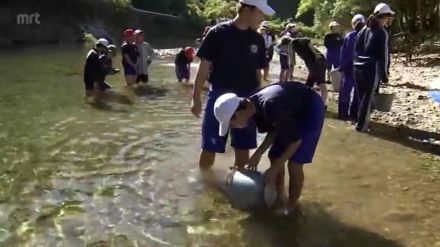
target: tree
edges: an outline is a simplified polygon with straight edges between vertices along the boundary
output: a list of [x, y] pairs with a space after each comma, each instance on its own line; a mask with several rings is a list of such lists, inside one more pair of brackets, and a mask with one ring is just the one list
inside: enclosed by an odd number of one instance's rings
[[[300, 0], [297, 16], [298, 17], [310, 10], [315, 10], [315, 27], [322, 30], [326, 29], [327, 25], [330, 21], [335, 20], [348, 25], [352, 15], [359, 13], [363, 14], [367, 16], [372, 13], [374, 6], [383, 1], [359, 0]], [[399, 24], [399, 28], [412, 33], [425, 32], [432, 32], [440, 30], [440, 1], [436, 0], [389, 0], [388, 2], [396, 12], [396, 18]]]

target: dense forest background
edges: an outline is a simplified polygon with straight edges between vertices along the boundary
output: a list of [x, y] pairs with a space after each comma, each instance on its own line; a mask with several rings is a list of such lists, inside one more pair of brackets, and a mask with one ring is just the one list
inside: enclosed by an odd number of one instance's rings
[[[126, 27], [145, 28], [153, 37], [176, 38], [192, 38], [198, 35], [205, 24], [213, 19], [230, 18], [234, 17], [237, 0], [1, 0], [0, 5], [0, 47], [18, 43], [43, 43], [48, 41], [61, 42], [77, 39], [88, 26], [104, 29], [112, 36], [120, 36], [120, 30]], [[367, 16], [371, 13], [375, 5], [382, 1], [374, 0], [268, 0], [278, 14], [270, 19], [274, 29], [281, 29], [289, 17], [299, 22], [303, 32], [308, 36], [321, 37], [327, 30], [327, 24], [334, 19], [343, 24], [347, 28], [351, 27], [349, 23], [353, 14], [361, 13]], [[440, 29], [440, 0], [381, 0], [390, 4], [397, 14], [393, 28], [393, 33], [405, 32], [416, 36], [423, 40], [437, 40]], [[16, 18], [18, 14], [35, 12], [41, 13], [41, 25], [17, 25]]]

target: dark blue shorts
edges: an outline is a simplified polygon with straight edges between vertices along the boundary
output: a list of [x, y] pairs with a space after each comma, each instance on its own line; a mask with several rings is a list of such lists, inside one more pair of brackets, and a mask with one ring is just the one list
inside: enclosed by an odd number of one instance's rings
[[281, 69], [285, 70], [289, 69], [289, 65], [288, 56], [283, 54], [280, 54], [279, 57], [280, 61]]
[[190, 68], [186, 65], [176, 65], [175, 70], [177, 79], [179, 80], [183, 80], [184, 79], [189, 80], [190, 78]]
[[[207, 101], [205, 111], [202, 127], [202, 149], [205, 150], [218, 153], [224, 153], [227, 139], [227, 137], [219, 137], [219, 124], [214, 114], [214, 104], [217, 98], [226, 92], [221, 91], [221, 92], [215, 90], [209, 92]], [[245, 128], [241, 129], [230, 129], [231, 139], [231, 146], [237, 149], [253, 149], [257, 147], [257, 132], [255, 124], [251, 124], [251, 125]], [[237, 94], [238, 96], [243, 97], [251, 96], [251, 92], [247, 94]]]
[[327, 69], [330, 70], [333, 68], [337, 68], [339, 67], [340, 59], [340, 52], [338, 51], [327, 51], [326, 57], [327, 63]]
[[137, 72], [136, 69], [131, 66], [127, 64], [123, 63], [124, 74], [126, 75], [137, 76]]
[[[315, 151], [319, 141], [324, 122], [325, 114], [324, 104], [321, 97], [316, 93], [314, 93], [313, 102], [312, 100], [310, 111], [308, 115], [304, 120], [299, 123], [302, 143], [297, 150], [289, 160], [291, 162], [302, 165], [312, 163]], [[276, 138], [269, 152], [269, 159], [276, 159], [280, 157], [285, 150], [285, 146], [278, 140]]]

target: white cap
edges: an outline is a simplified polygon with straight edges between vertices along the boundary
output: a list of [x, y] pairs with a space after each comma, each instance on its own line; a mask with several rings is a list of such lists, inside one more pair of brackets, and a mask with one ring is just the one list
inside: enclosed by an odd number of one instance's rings
[[377, 5], [374, 10], [374, 14], [389, 14], [393, 15], [396, 13], [392, 10], [391, 9], [389, 5], [384, 3], [381, 3]]
[[138, 29], [136, 30], [135, 30], [134, 34], [137, 35], [143, 33], [143, 31], [139, 29]]
[[352, 19], [352, 23], [365, 23], [366, 19], [365, 18], [362, 14], [358, 14], [354, 15]]
[[267, 0], [240, 0], [239, 2], [247, 5], [254, 6], [256, 7], [266, 15], [268, 15], [270, 16], [275, 14], [275, 11], [268, 5]]
[[109, 42], [105, 39], [103, 38], [99, 38], [101, 39], [98, 39], [96, 43], [97, 45], [101, 45], [105, 47], [106, 48], [108, 48]]
[[331, 28], [332, 27], [339, 26], [341, 25], [337, 22], [335, 21], [331, 21], [333, 22], [330, 22], [329, 27]]
[[268, 27], [269, 26], [269, 22], [268, 21], [264, 21], [259, 25], [262, 27]]
[[240, 98], [235, 94], [231, 93], [227, 93], [222, 95], [215, 101], [214, 108], [214, 114], [219, 123], [219, 135], [221, 136], [225, 136], [228, 132], [230, 124], [230, 121], [232, 117], [237, 109], [240, 103]]

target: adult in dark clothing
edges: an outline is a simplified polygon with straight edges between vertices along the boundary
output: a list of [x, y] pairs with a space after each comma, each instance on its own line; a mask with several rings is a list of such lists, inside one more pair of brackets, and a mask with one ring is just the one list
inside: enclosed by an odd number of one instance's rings
[[309, 71], [309, 74], [305, 85], [312, 87], [316, 84], [319, 86], [321, 93], [322, 99], [326, 105], [328, 93], [325, 81], [326, 71], [326, 60], [323, 54], [316, 49], [308, 38], [296, 38], [284, 37], [280, 39], [280, 45], [287, 45], [288, 49], [289, 64], [292, 64], [292, 59], [294, 61], [295, 53], [302, 59], [303, 59]]
[[121, 47], [122, 55], [122, 63], [126, 80], [126, 86], [130, 87], [135, 85], [137, 80], [137, 59], [139, 55], [136, 44], [134, 44], [135, 40], [135, 35], [133, 29], [128, 29], [124, 31], [124, 42]]
[[84, 68], [84, 73], [85, 95], [85, 99], [88, 101], [95, 101], [98, 93], [101, 87], [105, 80], [106, 72], [105, 68], [103, 64], [100, 60], [100, 55], [107, 51], [108, 41], [104, 39], [99, 39], [97, 42], [95, 47], [88, 52]]
[[[208, 96], [202, 127], [202, 149], [199, 161], [200, 168], [205, 169], [211, 167], [214, 163], [216, 153], [225, 153], [226, 138], [219, 136], [218, 131], [219, 125], [214, 116], [213, 107], [215, 100], [225, 92], [232, 92], [240, 96], [249, 96], [261, 86], [261, 71], [264, 67], [266, 62], [266, 52], [263, 38], [254, 30], [264, 19], [264, 15], [274, 15], [273, 9], [269, 7], [266, 0], [239, 0], [237, 15], [232, 21], [221, 23], [210, 29], [196, 55], [201, 59], [194, 86], [191, 111], [197, 118], [202, 111], [201, 93], [209, 72], [209, 82], [211, 86]], [[254, 125], [244, 129], [231, 131], [231, 144], [234, 148], [235, 154], [235, 166], [241, 168], [246, 164], [249, 158], [249, 149], [256, 148], [256, 129]]]
[[389, 20], [395, 13], [387, 4], [381, 3], [376, 6], [374, 14], [369, 17], [367, 22], [367, 26], [359, 32], [357, 41], [355, 47], [355, 59], [354, 63], [356, 84], [359, 92], [360, 106], [356, 128], [357, 131], [364, 132], [368, 131], [371, 109], [373, 101], [373, 94], [380, 81], [387, 78], [388, 52], [388, 34], [384, 28], [384, 27]]
[[338, 68], [339, 66], [340, 58], [340, 54], [343, 43], [343, 38], [340, 32], [340, 26], [337, 22], [333, 21], [334, 22], [331, 22], [329, 26], [330, 30], [330, 33], [326, 34], [324, 40], [324, 45], [326, 49], [327, 69], [329, 73], [333, 68]]
[[220, 124], [219, 134], [224, 137], [230, 128], [244, 128], [251, 122], [255, 123], [260, 133], [267, 133], [265, 139], [249, 160], [250, 169], [256, 169], [264, 153], [270, 148], [269, 155], [271, 166], [266, 173], [266, 186], [276, 186], [278, 193], [278, 202], [284, 203], [284, 168], [287, 161], [290, 175], [288, 208], [294, 209], [301, 194], [304, 180], [303, 165], [311, 163], [320, 137], [325, 115], [324, 105], [319, 95], [309, 87], [300, 82], [290, 81], [272, 84], [259, 90], [254, 94], [246, 98], [239, 97], [235, 94], [229, 93], [220, 96], [214, 104], [214, 113]]
[[[357, 89], [355, 86], [354, 69], [353, 65], [354, 57], [354, 49], [358, 33], [365, 25], [365, 16], [358, 14], [352, 18], [352, 25], [353, 31], [347, 34], [344, 40], [342, 49], [341, 49], [339, 69], [343, 76], [339, 92], [338, 111], [339, 119], [344, 120], [348, 120], [357, 121], [358, 110], [359, 100]], [[352, 91], [353, 93], [353, 97], [351, 97]]]

